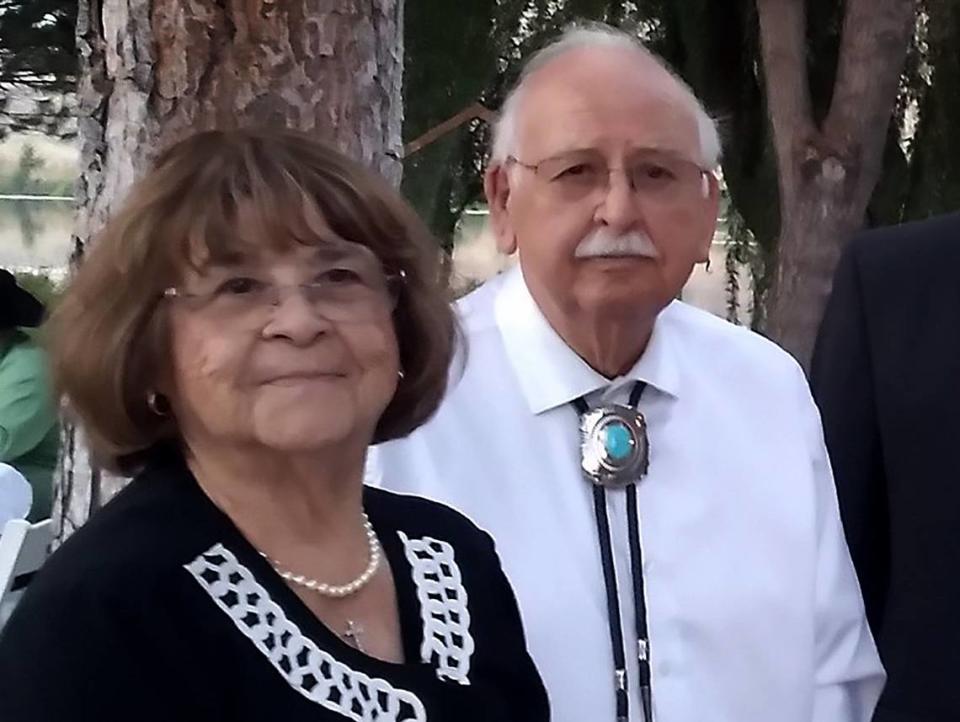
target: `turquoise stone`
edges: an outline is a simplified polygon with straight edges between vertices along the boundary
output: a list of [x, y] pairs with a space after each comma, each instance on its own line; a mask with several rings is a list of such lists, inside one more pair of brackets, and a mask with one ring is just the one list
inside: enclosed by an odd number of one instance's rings
[[633, 438], [628, 428], [622, 423], [612, 423], [603, 430], [604, 436], [603, 442], [606, 453], [612, 460], [621, 461], [629, 458], [633, 450]]

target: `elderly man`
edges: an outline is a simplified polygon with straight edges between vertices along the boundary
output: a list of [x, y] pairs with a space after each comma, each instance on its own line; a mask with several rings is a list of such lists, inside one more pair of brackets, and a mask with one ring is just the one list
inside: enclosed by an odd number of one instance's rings
[[760, 337], [674, 300], [698, 262], [706, 261], [717, 217], [719, 141], [713, 124], [689, 89], [633, 39], [607, 27], [573, 30], [532, 60], [504, 107], [484, 185], [500, 250], [519, 253], [519, 267], [487, 283], [459, 304], [470, 353], [434, 420], [410, 438], [384, 445], [372, 453], [369, 477], [390, 488], [442, 499], [467, 513], [492, 533], [518, 597], [532, 653], [546, 681], [556, 722], [866, 722], [884, 682], [843, 535], [818, 416], [800, 368], [780, 349]]

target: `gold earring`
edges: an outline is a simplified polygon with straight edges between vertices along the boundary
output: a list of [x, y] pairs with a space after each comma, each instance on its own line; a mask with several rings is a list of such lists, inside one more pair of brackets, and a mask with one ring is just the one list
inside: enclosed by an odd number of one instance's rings
[[149, 409], [156, 415], [162, 417], [166, 416], [169, 410], [169, 406], [165, 398], [156, 392], [151, 391], [147, 394], [146, 403]]

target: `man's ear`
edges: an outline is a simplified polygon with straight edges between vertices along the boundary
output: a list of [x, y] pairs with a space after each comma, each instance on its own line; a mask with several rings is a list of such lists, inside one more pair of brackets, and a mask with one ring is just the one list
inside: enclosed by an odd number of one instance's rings
[[489, 211], [490, 226], [495, 237], [498, 250], [505, 255], [510, 255], [516, 251], [517, 244], [509, 216], [508, 203], [510, 194], [509, 177], [505, 167], [501, 164], [491, 164], [486, 170], [484, 178], [484, 189]]
[[703, 185], [704, 197], [702, 201], [702, 224], [699, 236], [702, 242], [699, 250], [698, 262], [705, 262], [709, 261], [710, 248], [715, 234], [719, 216], [720, 202], [720, 194], [719, 181], [715, 174], [708, 172], [703, 175]]

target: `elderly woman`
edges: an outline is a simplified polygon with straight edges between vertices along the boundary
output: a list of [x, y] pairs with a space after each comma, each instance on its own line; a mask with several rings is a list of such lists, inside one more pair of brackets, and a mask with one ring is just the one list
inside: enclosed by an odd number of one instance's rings
[[192, 720], [547, 721], [546, 694], [526, 647], [517, 606], [489, 537], [449, 507], [362, 486], [367, 445], [407, 434], [431, 415], [444, 392], [456, 326], [438, 284], [437, 252], [425, 230], [389, 187], [358, 165], [311, 139], [292, 133], [233, 131], [198, 134], [165, 152], [100, 236], [50, 322], [54, 373], [102, 466], [137, 477], [53, 556], [35, 580], [0, 638], [0, 720]]

